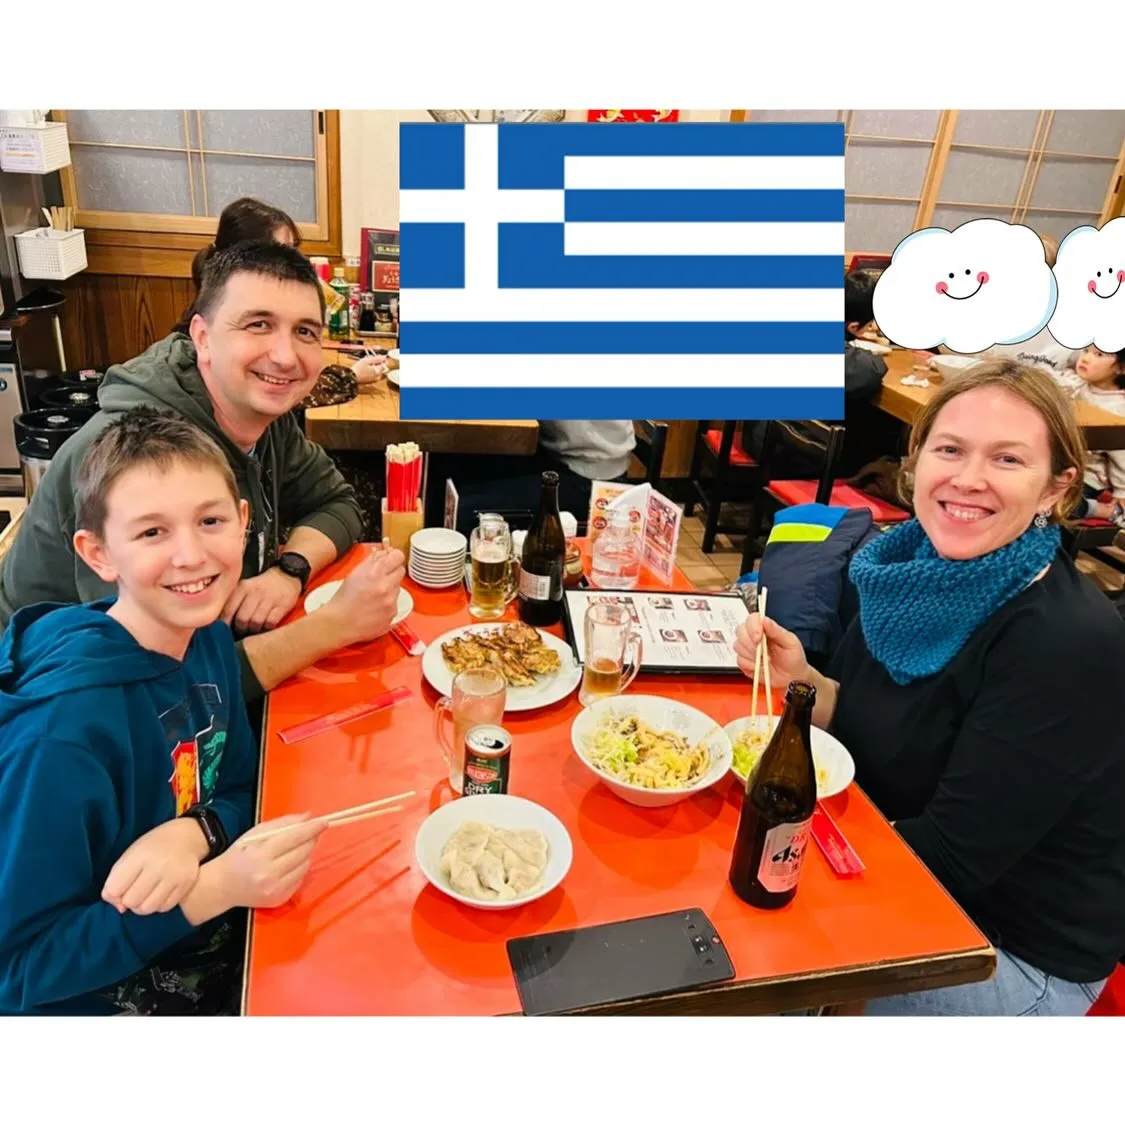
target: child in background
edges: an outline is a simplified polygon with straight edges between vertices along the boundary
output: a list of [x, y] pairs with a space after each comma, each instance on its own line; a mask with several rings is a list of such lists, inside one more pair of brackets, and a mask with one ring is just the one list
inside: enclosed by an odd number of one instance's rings
[[78, 477], [76, 553], [104, 582], [117, 584], [117, 597], [84, 605], [34, 604], [15, 613], [0, 645], [0, 893], [0, 1014], [228, 1014], [238, 989], [240, 957], [234, 908], [277, 906], [288, 900], [304, 878], [321, 825], [290, 816], [291, 830], [254, 844], [253, 822], [257, 753], [246, 716], [232, 634], [218, 617], [240, 578], [248, 513], [223, 453], [211, 438], [182, 418], [142, 408], [124, 415], [100, 434], [87, 453]]
[[[1074, 369], [1066, 371], [1055, 379], [1073, 399], [1087, 403], [1120, 416], [1125, 416], [1125, 351], [1104, 352], [1092, 345], [1081, 351]], [[1070, 514], [1074, 518], [1097, 518], [1111, 521], [1125, 529], [1125, 451], [1093, 451], [1089, 453], [1084, 479], [1084, 498], [1078, 509]], [[1112, 493], [1112, 502], [1104, 502], [1099, 498], [1106, 492]]]

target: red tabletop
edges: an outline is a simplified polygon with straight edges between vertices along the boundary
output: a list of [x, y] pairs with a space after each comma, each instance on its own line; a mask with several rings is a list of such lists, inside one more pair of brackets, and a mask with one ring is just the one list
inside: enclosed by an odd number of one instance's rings
[[[504, 721], [513, 738], [510, 792], [547, 806], [566, 825], [574, 845], [574, 862], [563, 884], [543, 899], [509, 911], [482, 911], [463, 906], [428, 885], [414, 858], [414, 836], [428, 813], [454, 797], [432, 729], [436, 693], [422, 679], [421, 664], [389, 636], [367, 646], [343, 651], [275, 690], [270, 697], [263, 741], [260, 819], [307, 810], [316, 815], [411, 789], [418, 794], [403, 812], [331, 830], [322, 837], [309, 877], [293, 901], [281, 909], [253, 913], [243, 1006], [247, 1014], [479, 1015], [517, 1013], [521, 1008], [504, 947], [509, 938], [693, 907], [705, 909], [728, 947], [738, 978], [725, 986], [641, 1005], [631, 1010], [734, 1013], [788, 1010], [988, 978], [995, 955], [985, 939], [855, 785], [826, 805], [867, 866], [859, 878], [838, 879], [817, 848], [811, 848], [795, 901], [779, 911], [758, 911], [738, 901], [725, 880], [742, 796], [733, 780], [669, 808], [644, 810], [620, 801], [576, 760], [570, 742], [570, 725], [580, 709], [576, 695], [539, 711], [509, 714]], [[640, 675], [631, 690], [683, 700], [723, 724], [748, 712], [750, 689], [745, 678]], [[472, 622], [465, 589], [431, 592], [406, 581], [416, 606], [407, 624], [426, 642]], [[280, 741], [278, 731], [403, 684], [412, 696], [390, 709], [291, 746]], [[320, 583], [345, 574], [368, 548], [359, 548], [317, 578]], [[649, 575], [641, 576], [646, 589], [662, 586]], [[675, 589], [692, 589], [678, 572]]]

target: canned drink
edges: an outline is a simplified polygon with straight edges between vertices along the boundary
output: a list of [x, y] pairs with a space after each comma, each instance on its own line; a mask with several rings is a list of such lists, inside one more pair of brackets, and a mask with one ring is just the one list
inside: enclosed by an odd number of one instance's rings
[[510, 775], [510, 755], [512, 742], [510, 734], [499, 725], [483, 724], [470, 728], [465, 737], [465, 760], [462, 791], [464, 796], [493, 793], [498, 795], [507, 793]]

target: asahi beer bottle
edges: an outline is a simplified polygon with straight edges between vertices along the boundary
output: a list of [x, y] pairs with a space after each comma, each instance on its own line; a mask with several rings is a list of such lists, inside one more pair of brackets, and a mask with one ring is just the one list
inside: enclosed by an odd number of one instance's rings
[[785, 711], [754, 771], [748, 776], [728, 879], [738, 897], [758, 908], [773, 909], [787, 905], [796, 894], [817, 797], [816, 774], [811, 748], [810, 727], [816, 696], [815, 688], [807, 682], [793, 681], [787, 690]]
[[562, 616], [563, 581], [566, 551], [566, 543], [558, 505], [558, 473], [546, 470], [542, 475], [541, 499], [538, 511], [525, 539], [522, 552], [519, 585], [519, 617], [529, 625], [540, 627], [557, 623]]

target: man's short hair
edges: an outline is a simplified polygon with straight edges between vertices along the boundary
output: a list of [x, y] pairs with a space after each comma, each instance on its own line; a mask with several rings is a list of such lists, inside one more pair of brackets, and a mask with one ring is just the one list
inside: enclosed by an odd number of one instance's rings
[[322, 321], [325, 315], [325, 300], [319, 277], [309, 260], [292, 246], [271, 242], [243, 241], [213, 254], [203, 268], [199, 292], [194, 307], [194, 312], [208, 321], [222, 300], [228, 280], [236, 274], [246, 272], [284, 282], [294, 282], [307, 285], [317, 293]]
[[855, 271], [845, 277], [845, 324], [856, 322], [863, 327], [874, 319], [873, 297], [877, 278], [867, 271]]
[[236, 504], [240, 501], [238, 487], [226, 456], [215, 441], [203, 431], [181, 416], [142, 406], [129, 411], [106, 427], [88, 448], [78, 473], [76, 495], [77, 526], [102, 537], [107, 514], [107, 498], [114, 484], [129, 469], [140, 466], [151, 466], [166, 472], [173, 464], [185, 464], [198, 468], [210, 468], [219, 473]]

